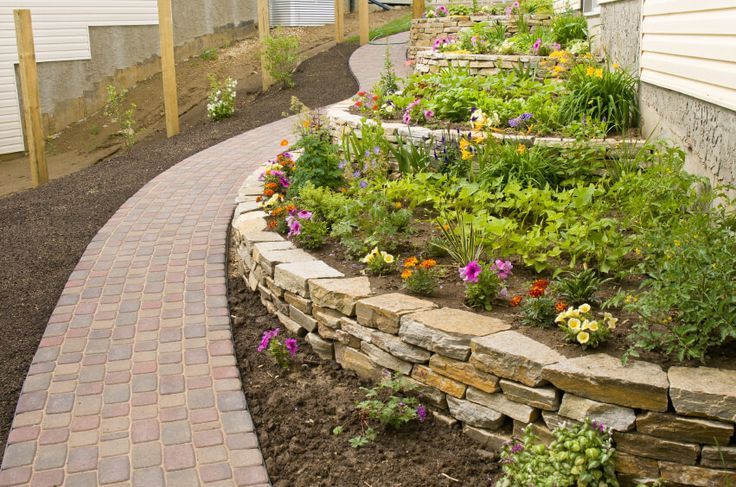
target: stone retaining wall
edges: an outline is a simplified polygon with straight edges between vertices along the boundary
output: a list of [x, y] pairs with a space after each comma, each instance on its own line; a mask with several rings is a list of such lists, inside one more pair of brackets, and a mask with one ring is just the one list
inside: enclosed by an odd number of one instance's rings
[[[410, 37], [408, 51], [408, 58], [413, 60], [417, 52], [433, 47], [433, 43], [437, 38], [451, 35], [456, 35], [462, 30], [481, 22], [502, 23], [507, 26], [507, 33], [511, 35], [517, 32], [517, 16], [506, 17], [505, 15], [474, 15], [470, 16], [453, 16], [433, 18], [423, 18], [411, 20]], [[551, 19], [551, 15], [529, 15], [526, 20], [530, 28], [539, 25], [547, 25]]]
[[546, 442], [557, 425], [574, 423], [592, 417], [613, 429], [618, 454], [617, 471], [626, 486], [639, 480], [661, 478], [668, 484], [711, 486], [736, 483], [736, 446], [733, 441], [736, 412], [736, 372], [710, 368], [673, 367], [666, 373], [659, 365], [638, 361], [624, 368], [618, 359], [601, 353], [568, 359], [549, 347], [510, 329], [507, 322], [458, 309], [442, 308], [430, 301], [401, 294], [375, 294], [367, 277], [349, 278], [267, 229], [265, 215], [254, 200], [263, 190], [258, 181], [259, 170], [248, 178], [239, 193], [232, 229], [239, 272], [251, 290], [259, 293], [263, 304], [290, 333], [304, 337], [322, 358], [335, 361], [367, 380], [377, 380], [385, 369], [406, 374], [440, 421], [450, 425], [461, 425], [467, 436], [492, 450], [499, 450], [512, 434], [529, 425]]
[[446, 52], [446, 53], [429, 50], [424, 50], [416, 53], [414, 68], [417, 73], [436, 73], [447, 67], [466, 67], [471, 75], [494, 75], [500, 72], [521, 68], [535, 68], [537, 77], [546, 77], [558, 63], [556, 59], [546, 56], [517, 55], [478, 54]]

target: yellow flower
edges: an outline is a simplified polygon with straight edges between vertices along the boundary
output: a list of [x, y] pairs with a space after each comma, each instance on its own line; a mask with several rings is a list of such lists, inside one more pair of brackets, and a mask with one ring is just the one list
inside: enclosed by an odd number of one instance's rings
[[394, 204], [394, 208], [399, 209], [403, 208], [402, 207], [402, 203], [400, 202], [395, 202]]
[[620, 67], [621, 66], [617, 63], [613, 63], [612, 67], [614, 70], [618, 70]]
[[468, 160], [472, 158], [472, 153], [468, 151], [464, 150], [461, 150], [461, 156], [462, 160]]
[[568, 322], [568, 327], [573, 331], [577, 331], [581, 328], [581, 323], [579, 319], [577, 318], [571, 318]]
[[589, 323], [588, 328], [591, 332], [597, 332], [599, 329], [599, 325], [597, 321], [593, 321]]
[[681, 245], [681, 241], [677, 239], [674, 240], [674, 244], [676, 247], [680, 247]]
[[577, 334], [577, 341], [581, 344], [585, 344], [589, 342], [590, 336], [587, 332], [582, 331]]
[[585, 330], [589, 329], [589, 324], [591, 323], [587, 319], [583, 321], [581, 326], [581, 330]]
[[460, 150], [465, 150], [469, 147], [470, 143], [465, 137], [461, 138], [459, 142], [459, 147], [462, 149]]
[[590, 312], [591, 308], [589, 304], [585, 303], [578, 308], [579, 311], [583, 313], [587, 313]]
[[603, 74], [603, 70], [600, 68], [599, 68], [595, 70], [595, 76], [599, 78], [602, 78]]
[[395, 260], [393, 255], [389, 254], [386, 252], [381, 252], [381, 255], [385, 263], [390, 264], [392, 264], [394, 261]]
[[595, 68], [591, 67], [593, 66], [588, 66], [586, 69], [586, 74], [589, 76], [593, 76], [595, 73]]
[[526, 153], [527, 149], [525, 145], [523, 144], [519, 144], [516, 150], [517, 154], [522, 155], [525, 153]]

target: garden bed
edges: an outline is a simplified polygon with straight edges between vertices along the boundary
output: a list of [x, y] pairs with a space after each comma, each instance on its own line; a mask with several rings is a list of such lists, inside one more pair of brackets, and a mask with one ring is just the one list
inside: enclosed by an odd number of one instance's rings
[[[494, 454], [467, 440], [458, 429], [431, 417], [422, 424], [415, 424], [398, 432], [382, 435], [379, 441], [359, 449], [349, 448], [348, 439], [357, 433], [354, 411], [355, 403], [362, 399], [360, 387], [367, 384], [350, 371], [343, 369], [333, 361], [320, 358], [305, 341], [300, 340], [301, 351], [296, 362], [289, 371], [284, 371], [256, 348], [263, 332], [277, 325], [277, 321], [260, 302], [257, 294], [248, 291], [235, 265], [235, 256], [232, 252], [229, 276], [229, 298], [237, 358], [249, 407], [271, 482], [275, 487], [290, 486], [378, 486], [391, 485], [412, 486], [491, 485], [498, 469]], [[344, 427], [344, 434], [337, 436], [331, 432], [338, 424]]]

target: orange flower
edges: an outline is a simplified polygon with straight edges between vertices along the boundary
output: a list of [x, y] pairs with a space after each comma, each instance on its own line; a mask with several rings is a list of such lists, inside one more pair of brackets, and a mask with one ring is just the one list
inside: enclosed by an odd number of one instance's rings
[[267, 189], [264, 191], [264, 195], [267, 197], [269, 197], [273, 196], [274, 192], [272, 189]]
[[358, 100], [360, 101], [356, 101], [355, 104], [356, 107], [362, 107], [363, 104], [362, 101]]
[[437, 264], [436, 260], [432, 259], [429, 259], [422, 261], [419, 265], [421, 268], [429, 270]]
[[538, 287], [543, 289], [545, 291], [548, 286], [550, 282], [550, 281], [546, 279], [537, 279], [532, 283], [532, 287]]
[[296, 210], [296, 206], [294, 204], [290, 204], [286, 206], [286, 209], [288, 212], [292, 212]]
[[373, 95], [373, 98], [372, 96], [373, 101], [377, 101], [379, 99], [378, 95]]
[[262, 197], [261, 196], [257, 196], [256, 198], [256, 202], [260, 202], [262, 201]]
[[288, 140], [286, 139], [282, 139], [280, 143], [281, 146], [284, 147], [288, 146], [289, 144]]
[[265, 188], [270, 189], [276, 189], [278, 186], [278, 184], [274, 182], [270, 182], [265, 184]]
[[404, 265], [405, 268], [410, 268], [416, 266], [417, 262], [418, 264], [418, 259], [415, 257], [410, 257], [405, 260]]
[[512, 297], [510, 301], [510, 305], [513, 307], [515, 307], [519, 306], [523, 299], [524, 298], [520, 295], [516, 295]]
[[401, 278], [405, 280], [409, 278], [413, 273], [413, 271], [409, 269], [405, 269], [401, 274]]
[[274, 229], [277, 227], [278, 223], [276, 220], [269, 220], [267, 224], [268, 228], [270, 229]]
[[555, 310], [559, 313], [561, 313], [566, 310], [568, 306], [566, 302], [562, 301], [558, 301], [555, 305]]
[[530, 297], [538, 298], [544, 295], [545, 291], [545, 289], [544, 288], [536, 287], [532, 287], [529, 292]]

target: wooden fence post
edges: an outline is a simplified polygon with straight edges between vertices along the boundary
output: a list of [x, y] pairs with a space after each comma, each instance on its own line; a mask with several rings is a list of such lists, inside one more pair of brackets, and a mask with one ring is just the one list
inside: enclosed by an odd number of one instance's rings
[[336, 43], [341, 43], [344, 39], [344, 0], [335, 0], [334, 3], [335, 27], [335, 39]]
[[162, 71], [163, 92], [165, 109], [166, 128], [168, 137], [172, 137], [180, 133], [178, 106], [175, 60], [174, 50], [173, 27], [171, 0], [158, 0], [159, 31], [160, 37], [160, 51]]
[[412, 0], [412, 11], [414, 19], [420, 18], [424, 15], [425, 9], [425, 0]]
[[45, 183], [49, 180], [45, 152], [45, 143], [41, 115], [39, 88], [32, 26], [31, 11], [26, 9], [14, 10], [14, 16], [19, 63], [19, 72], [24, 119], [24, 129], [26, 145], [28, 151], [33, 188]]
[[270, 29], [269, 6], [268, 0], [258, 0], [257, 4], [258, 24], [262, 78], [262, 88], [264, 92], [274, 83], [267, 68], [266, 49], [266, 41], [270, 35]]
[[368, 0], [358, 0], [359, 31], [360, 45], [366, 45], [369, 41], [369, 7]]

